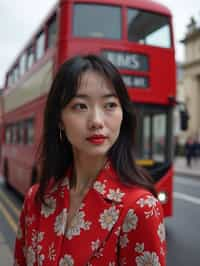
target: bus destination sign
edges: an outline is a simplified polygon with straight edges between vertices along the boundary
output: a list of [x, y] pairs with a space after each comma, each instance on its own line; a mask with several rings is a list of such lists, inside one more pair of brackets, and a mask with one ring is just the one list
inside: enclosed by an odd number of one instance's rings
[[149, 66], [148, 57], [144, 55], [135, 53], [120, 52], [108, 51], [104, 50], [103, 52], [103, 56], [104, 56], [119, 69], [125, 69], [129, 70], [142, 71], [144, 72], [149, 71]]
[[149, 78], [147, 77], [142, 76], [128, 75], [122, 75], [123, 80], [127, 87], [134, 87], [138, 88], [145, 89], [149, 87]]

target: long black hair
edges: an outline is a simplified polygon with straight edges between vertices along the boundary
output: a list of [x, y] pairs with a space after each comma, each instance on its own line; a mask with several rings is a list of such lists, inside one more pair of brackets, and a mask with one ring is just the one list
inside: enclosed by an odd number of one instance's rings
[[53, 178], [56, 182], [63, 179], [65, 176], [67, 168], [71, 165], [73, 160], [72, 148], [66, 136], [61, 142], [60, 137], [60, 126], [61, 112], [63, 109], [76, 94], [82, 74], [88, 71], [94, 71], [104, 76], [113, 86], [119, 99], [123, 113], [123, 117], [119, 136], [115, 143], [108, 152], [108, 156], [119, 176], [122, 182], [128, 185], [139, 185], [147, 189], [156, 195], [156, 193], [152, 182], [149, 176], [140, 168], [136, 165], [134, 151], [135, 143], [136, 117], [133, 104], [130, 99], [125, 85], [121, 76], [116, 67], [112, 65], [109, 61], [102, 56], [98, 56], [93, 54], [81, 56], [76, 56], [68, 60], [61, 66], [56, 75], [49, 92], [46, 104], [44, 116], [43, 137], [42, 137], [40, 154], [39, 158], [41, 167], [39, 188], [37, 194], [37, 200], [44, 202], [44, 192], [51, 178]]

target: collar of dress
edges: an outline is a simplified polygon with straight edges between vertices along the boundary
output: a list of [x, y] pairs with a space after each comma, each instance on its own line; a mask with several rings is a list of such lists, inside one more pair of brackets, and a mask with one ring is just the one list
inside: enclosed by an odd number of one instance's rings
[[[125, 195], [124, 190], [125, 186], [129, 191], [129, 188], [122, 184], [119, 178], [119, 177], [114, 169], [110, 160], [109, 159], [99, 173], [92, 186], [89, 190], [94, 190], [105, 200], [109, 201], [113, 201], [113, 203], [121, 203], [124, 196]], [[47, 191], [47, 197], [51, 196], [55, 193], [59, 191], [59, 192], [65, 190], [69, 191], [69, 182], [71, 175], [72, 170], [71, 172], [72, 167], [68, 167], [70, 168], [67, 170], [65, 178], [59, 183], [55, 185], [50, 185], [50, 187]]]

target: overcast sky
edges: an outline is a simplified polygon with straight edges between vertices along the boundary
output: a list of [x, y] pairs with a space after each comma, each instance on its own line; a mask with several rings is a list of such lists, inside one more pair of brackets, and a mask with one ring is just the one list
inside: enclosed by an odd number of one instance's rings
[[[6, 0], [0, 0], [0, 87], [3, 86], [5, 72], [6, 72], [12, 63], [14, 59], [19, 53], [40, 23], [49, 11], [54, 5], [58, 0], [36, 0], [32, 1], [22, 0], [14, 0], [10, 1]], [[156, 0], [159, 2], [164, 4], [170, 8], [173, 14], [174, 30], [176, 45], [176, 56], [177, 60], [182, 61], [184, 60], [184, 53], [182, 45], [179, 41], [183, 38], [186, 31], [186, 26], [189, 22], [191, 16], [194, 16], [200, 25], [200, 0], [191, 0], [187, 1], [179, 0]]]

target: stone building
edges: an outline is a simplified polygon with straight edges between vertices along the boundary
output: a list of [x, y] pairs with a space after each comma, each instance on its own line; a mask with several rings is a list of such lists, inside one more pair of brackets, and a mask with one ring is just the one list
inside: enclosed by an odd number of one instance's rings
[[189, 112], [190, 117], [189, 124], [189, 128], [187, 132], [187, 136], [197, 137], [196, 136], [200, 137], [200, 27], [196, 23], [195, 19], [191, 18], [190, 24], [187, 27], [187, 32], [184, 39], [181, 41], [184, 45], [185, 49], [185, 61], [182, 66], [183, 72], [183, 78], [180, 85], [181, 86], [181, 96], [186, 104]]

